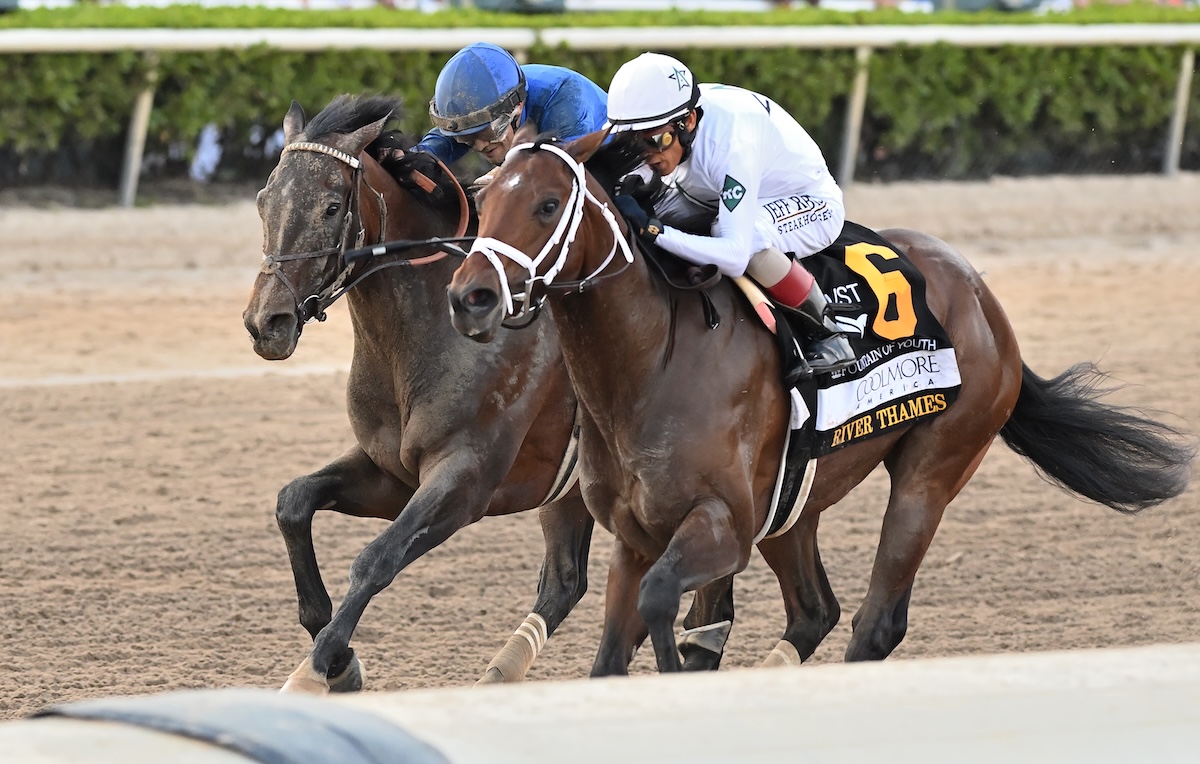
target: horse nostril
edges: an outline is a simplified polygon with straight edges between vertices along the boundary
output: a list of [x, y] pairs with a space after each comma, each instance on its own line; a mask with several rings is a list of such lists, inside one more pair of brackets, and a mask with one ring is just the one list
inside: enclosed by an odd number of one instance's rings
[[498, 297], [496, 293], [489, 289], [477, 289], [468, 293], [465, 297], [463, 301], [468, 310], [475, 313], [485, 313], [491, 311], [498, 303]]
[[264, 338], [271, 339], [290, 336], [298, 328], [298, 322], [294, 314], [288, 313], [278, 313], [270, 317], [265, 323], [261, 332]]

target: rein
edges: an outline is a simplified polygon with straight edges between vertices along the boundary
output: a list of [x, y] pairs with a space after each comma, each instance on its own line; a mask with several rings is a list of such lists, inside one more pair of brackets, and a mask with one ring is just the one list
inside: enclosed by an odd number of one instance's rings
[[[383, 243], [383, 238], [387, 229], [387, 207], [383, 194], [371, 186], [363, 174], [363, 161], [359, 158], [326, 144], [302, 141], [289, 144], [282, 149], [281, 155], [293, 151], [305, 151], [329, 155], [351, 168], [351, 190], [336, 246], [320, 250], [298, 253], [265, 255], [260, 272], [277, 275], [292, 294], [301, 324], [327, 320], [326, 309], [370, 275], [391, 267], [424, 265], [439, 261], [449, 254], [466, 255], [454, 242], [471, 240], [464, 236], [469, 220], [469, 205], [461, 185], [445, 165], [434, 156], [438, 166], [454, 183], [458, 198], [459, 218], [454, 237], [422, 240], [407, 240]], [[336, 277], [318, 292], [302, 298], [296, 288], [281, 272], [281, 263], [329, 257], [335, 254], [339, 256], [340, 268]], [[365, 230], [360, 211], [360, 186], [365, 186], [375, 196], [379, 212], [379, 242], [364, 248]], [[434, 246], [442, 251], [433, 255], [378, 264], [358, 274], [346, 283], [359, 259], [403, 251], [422, 246]], [[413, 170], [410, 177], [425, 193], [432, 193], [437, 187], [435, 182], [419, 171]], [[355, 217], [359, 219], [353, 247], [349, 247], [352, 223]]]
[[[553, 234], [536, 256], [531, 258], [524, 252], [501, 240], [490, 237], [478, 237], [469, 253], [481, 253], [497, 271], [508, 317], [527, 320], [519, 326], [528, 326], [537, 317], [542, 300], [534, 302], [533, 289], [540, 282], [549, 294], [554, 278], [565, 265], [570, 246], [574, 241], [582, 222], [585, 202], [590, 201], [601, 211], [613, 234], [613, 244], [605, 260], [589, 275], [583, 279], [552, 285], [555, 293], [580, 293], [602, 280], [617, 276], [633, 263], [633, 254], [629, 244], [621, 234], [618, 224], [611, 210], [594, 196], [587, 187], [582, 164], [575, 161], [569, 154], [553, 144], [539, 142], [518, 145], [509, 150], [506, 161], [520, 151], [535, 150], [548, 151], [562, 160], [572, 172], [572, 190]], [[505, 257], [526, 269], [529, 274], [523, 295], [513, 296], [500, 257]], [[624, 258], [625, 264], [615, 273], [601, 275], [614, 259], [619, 248]], [[557, 246], [560, 250], [557, 257], [544, 275], [538, 276], [537, 269]], [[517, 301], [521, 302], [521, 311], [516, 310]]]

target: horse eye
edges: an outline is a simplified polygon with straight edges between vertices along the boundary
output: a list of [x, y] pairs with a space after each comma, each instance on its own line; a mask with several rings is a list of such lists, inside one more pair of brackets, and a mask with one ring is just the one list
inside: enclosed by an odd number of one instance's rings
[[543, 215], [552, 215], [559, 207], [560, 202], [556, 199], [552, 199], [543, 203], [539, 211]]
[[337, 215], [340, 210], [340, 203], [333, 203], [328, 206], [325, 212], [325, 216], [331, 218]]

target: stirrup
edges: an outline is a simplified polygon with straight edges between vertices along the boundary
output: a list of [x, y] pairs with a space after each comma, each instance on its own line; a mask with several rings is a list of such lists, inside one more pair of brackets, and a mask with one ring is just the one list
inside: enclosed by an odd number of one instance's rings
[[809, 380], [813, 377], [817, 370], [812, 367], [803, 355], [797, 354], [791, 368], [785, 370], [783, 374], [783, 384], [785, 389], [789, 389]]
[[833, 334], [827, 337], [819, 339], [810, 339], [804, 354], [805, 360], [810, 367], [813, 374], [829, 373], [853, 366], [858, 361], [846, 337], [841, 334]]

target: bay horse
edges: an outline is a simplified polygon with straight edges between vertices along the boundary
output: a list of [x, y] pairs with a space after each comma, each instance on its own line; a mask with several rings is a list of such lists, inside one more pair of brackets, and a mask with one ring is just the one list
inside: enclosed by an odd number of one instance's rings
[[[257, 202], [264, 229], [264, 260], [243, 317], [257, 353], [267, 360], [287, 359], [294, 352], [303, 328], [344, 292], [353, 326], [354, 352], [347, 387], [347, 412], [357, 443], [326, 467], [292, 481], [279, 492], [276, 515], [295, 577], [300, 622], [314, 640], [311, 653], [289, 677], [284, 689], [319, 693], [361, 689], [363, 668], [348, 642], [369, 601], [413, 561], [484, 515], [500, 515], [538, 507], [546, 548], [533, 610], [488, 666], [480, 682], [520, 681], [547, 640], [584, 594], [593, 522], [569, 476], [577, 404], [563, 365], [553, 322], [509, 333], [490, 347], [463, 340], [448, 324], [446, 288], [455, 265], [426, 248], [398, 257], [346, 264], [342, 253], [362, 242], [461, 236], [471, 209], [456, 178], [430, 155], [404, 152], [412, 141], [384, 124], [401, 113], [399, 100], [380, 96], [340, 96], [306, 124], [302, 107], [294, 101], [283, 122], [286, 145]], [[318, 509], [392, 521], [353, 561], [348, 590], [335, 615], [317, 563], [311, 524]], [[718, 589], [691, 618], [696, 625], [732, 619], [732, 595]], [[716, 668], [724, 643], [693, 650], [696, 668]]]
[[[711, 329], [699, 299], [686, 299], [652, 274], [623, 221], [613, 217], [608, 193], [582, 165], [605, 139], [602, 131], [565, 145], [539, 139], [513, 148], [489, 187], [479, 195], [480, 236], [448, 287], [454, 327], [483, 344], [497, 339], [501, 320], [544, 299], [559, 330], [563, 356], [583, 414], [580, 453], [586, 503], [596, 519], [616, 535], [608, 581], [605, 624], [592, 675], [626, 674], [634, 649], [649, 633], [660, 672], [681, 668], [671, 632], [681, 593], [743, 570], [768, 514], [789, 421], [788, 395], [781, 385], [778, 347], [745, 300], [723, 279], [709, 294], [722, 321]], [[904, 639], [914, 578], [947, 505], [971, 478], [997, 434], [1061, 487], [1126, 513], [1161, 502], [1184, 491], [1195, 449], [1180, 432], [1134, 411], [1101, 403], [1095, 384], [1102, 375], [1092, 364], [1080, 364], [1052, 380], [1041, 379], [1023, 363], [1016, 337], [999, 303], [965, 257], [933, 236], [909, 230], [887, 230], [881, 234], [905, 253], [925, 276], [928, 305], [951, 339], [962, 381], [957, 399], [936, 417], [920, 419], [842, 448], [818, 459], [811, 489], [794, 526], [757, 546], [780, 582], [788, 623], [764, 665], [797, 664], [808, 658], [840, 619], [840, 609], [821, 562], [816, 539], [819, 514], [840, 500], [882, 462], [890, 475], [891, 488], [867, 593], [856, 614], [845, 660], [883, 659]]]

